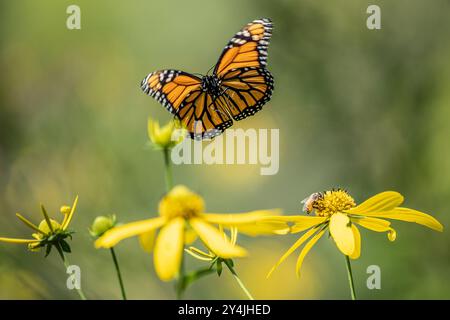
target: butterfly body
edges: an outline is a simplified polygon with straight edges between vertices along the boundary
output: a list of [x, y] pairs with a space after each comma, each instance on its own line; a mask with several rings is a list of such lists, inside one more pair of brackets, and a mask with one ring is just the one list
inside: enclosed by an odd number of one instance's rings
[[216, 99], [221, 95], [223, 94], [223, 90], [221, 87], [221, 82], [217, 76], [215, 75], [207, 75], [202, 77], [202, 90], [205, 92], [209, 92], [212, 96], [212, 97]]
[[179, 119], [190, 134], [190, 137], [202, 139], [215, 137], [233, 124], [233, 120], [239, 121], [258, 112], [271, 97], [273, 89], [273, 77], [266, 68], [267, 60], [267, 49], [271, 35], [272, 25], [270, 19], [257, 19], [247, 25], [233, 37], [225, 47], [212, 73], [201, 77], [178, 70], [160, 70], [149, 74], [141, 83], [141, 89], [147, 94], [154, 98]]

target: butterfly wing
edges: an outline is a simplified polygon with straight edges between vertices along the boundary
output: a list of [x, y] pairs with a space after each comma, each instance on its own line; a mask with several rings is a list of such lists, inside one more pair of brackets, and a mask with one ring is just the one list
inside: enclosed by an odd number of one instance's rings
[[215, 68], [214, 73], [222, 83], [223, 94], [214, 98], [209, 91], [202, 88], [202, 78], [177, 70], [162, 70], [151, 73], [142, 81], [141, 86], [143, 91], [154, 98], [180, 119], [190, 134], [191, 138], [211, 138], [220, 134], [227, 128], [232, 125], [232, 118], [240, 120], [252, 115], [261, 109], [263, 104], [269, 100], [273, 89], [273, 79], [270, 73], [265, 69], [267, 57], [267, 49], [271, 35], [272, 25], [270, 19], [258, 19], [248, 24], [232, 38], [223, 51]]
[[184, 101], [190, 92], [197, 90], [201, 87], [201, 79], [194, 75], [176, 70], [160, 70], [149, 74], [141, 83], [141, 88], [145, 93], [154, 98], [165, 107], [170, 113], [177, 114]]
[[247, 67], [265, 67], [267, 63], [267, 51], [273, 27], [271, 20], [266, 18], [255, 20], [245, 26], [232, 38], [224, 49], [215, 67], [214, 72], [219, 78], [226, 74], [229, 70]]
[[226, 129], [232, 125], [232, 120], [227, 110], [227, 105], [223, 97], [218, 97], [214, 99], [210, 93], [201, 89], [195, 90], [188, 95], [182, 105], [177, 115], [189, 133], [192, 139], [209, 139], [221, 134]]
[[221, 80], [221, 84], [224, 94], [222, 95], [226, 98], [228, 109], [234, 120], [241, 120], [256, 113], [261, 110], [264, 104], [270, 100], [274, 88], [272, 75], [266, 68], [250, 67], [248, 68], [233, 69], [226, 73]]

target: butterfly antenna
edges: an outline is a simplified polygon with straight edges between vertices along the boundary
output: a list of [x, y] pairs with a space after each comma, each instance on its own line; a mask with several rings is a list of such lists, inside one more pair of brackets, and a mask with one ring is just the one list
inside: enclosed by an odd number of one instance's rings
[[208, 70], [207, 74], [211, 74], [210, 73], [213, 68], [215, 68], [216, 64], [215, 64]]

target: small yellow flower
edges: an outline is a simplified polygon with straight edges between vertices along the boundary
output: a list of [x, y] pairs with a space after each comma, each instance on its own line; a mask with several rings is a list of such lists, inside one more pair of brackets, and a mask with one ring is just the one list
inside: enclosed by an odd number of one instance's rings
[[329, 232], [339, 250], [345, 255], [353, 259], [359, 258], [361, 251], [361, 238], [357, 225], [376, 232], [387, 232], [388, 239], [393, 242], [396, 238], [396, 232], [391, 226], [391, 222], [383, 219], [395, 219], [420, 224], [437, 231], [443, 231], [443, 226], [433, 217], [417, 210], [400, 207], [404, 200], [403, 196], [398, 192], [388, 191], [380, 193], [357, 205], [352, 197], [345, 190], [334, 190], [321, 193], [315, 193], [303, 201], [305, 210], [308, 214], [314, 209], [316, 216], [293, 216], [277, 217], [273, 220], [292, 222], [291, 233], [298, 233], [308, 230], [300, 238], [280, 259], [270, 271], [267, 277], [291, 254], [304, 243], [308, 241], [301, 251], [297, 261], [296, 271], [298, 276], [304, 259], [314, 245], [327, 230]]
[[[159, 217], [130, 223], [116, 227], [108, 231], [95, 242], [96, 248], [111, 248], [124, 239], [138, 235], [141, 243], [145, 251], [154, 251], [154, 264], [156, 272], [160, 279], [166, 281], [173, 279], [178, 275], [185, 243], [192, 241], [192, 233], [197, 234], [207, 248], [217, 256], [227, 259], [246, 255], [246, 250], [223, 237], [222, 233], [212, 225], [221, 225], [227, 228], [235, 227], [240, 231], [251, 235], [288, 232], [286, 222], [264, 222], [264, 217], [276, 214], [275, 210], [264, 210], [241, 214], [210, 214], [204, 213], [205, 207], [204, 201], [201, 197], [184, 186], [180, 185], [175, 187], [163, 197], [159, 204]], [[156, 238], [156, 229], [160, 229]]]
[[67, 237], [71, 237], [71, 233], [67, 230], [75, 211], [78, 200], [78, 195], [74, 201], [73, 205], [71, 207], [67, 206], [63, 206], [60, 211], [64, 214], [63, 221], [60, 223], [55, 220], [50, 219], [46, 211], [45, 207], [41, 204], [41, 211], [44, 217], [44, 218], [37, 226], [17, 212], [16, 215], [23, 223], [36, 232], [32, 234], [33, 239], [24, 239], [0, 237], [0, 242], [14, 243], [19, 244], [27, 244], [30, 251], [37, 251], [42, 247], [47, 246], [46, 257], [50, 252], [52, 246], [56, 246], [58, 250], [61, 250], [66, 252], [70, 252], [70, 247], [65, 240]]
[[159, 148], [166, 149], [172, 148], [183, 140], [185, 136], [185, 130], [182, 129], [178, 121], [174, 120], [169, 121], [167, 124], [161, 127], [158, 121], [148, 118], [148, 134], [149, 138], [153, 145]]

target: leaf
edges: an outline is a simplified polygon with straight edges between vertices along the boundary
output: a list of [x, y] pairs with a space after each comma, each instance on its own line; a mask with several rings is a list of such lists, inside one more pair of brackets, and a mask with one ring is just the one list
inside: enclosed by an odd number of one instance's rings
[[186, 275], [177, 282], [176, 287], [177, 294], [180, 298], [182, 294], [187, 288], [190, 285], [195, 281], [201, 278], [214, 272], [215, 270], [209, 267], [207, 268], [200, 269], [198, 270], [190, 273]]
[[191, 284], [195, 281], [201, 278], [214, 272], [214, 270], [209, 268], [203, 268], [205, 269], [200, 269], [189, 274], [184, 276], [184, 289], [185, 289]]
[[47, 244], [46, 248], [45, 257], [46, 257], [50, 254], [52, 247], [52, 245], [51, 244]]
[[69, 244], [64, 240], [61, 240], [60, 243], [62, 250], [67, 253], [71, 253], [71, 249]]
[[220, 277], [223, 269], [222, 264], [222, 260], [220, 259], [218, 259], [216, 263], [216, 270], [219, 277]]

